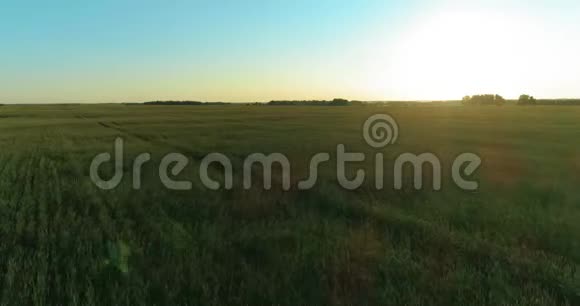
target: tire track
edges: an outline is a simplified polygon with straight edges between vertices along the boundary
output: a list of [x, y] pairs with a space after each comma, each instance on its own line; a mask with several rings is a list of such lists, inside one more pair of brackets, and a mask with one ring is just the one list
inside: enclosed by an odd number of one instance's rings
[[[144, 136], [140, 134], [132, 132], [124, 128], [119, 125], [115, 126], [99, 120], [97, 123], [104, 128], [111, 129], [128, 136], [135, 138], [152, 145], [158, 147], [168, 148], [178, 152], [180, 152], [190, 157], [195, 161], [199, 163], [207, 156], [207, 152], [200, 152], [191, 150], [189, 147], [178, 145], [153, 137]], [[253, 167], [251, 170], [254, 183], [253, 185], [259, 187], [263, 182], [263, 178], [260, 169]], [[220, 173], [224, 169], [216, 163], [212, 163], [208, 166], [210, 171]], [[241, 164], [245, 160], [245, 156], [233, 155], [229, 157], [232, 162], [236, 161]], [[272, 185], [281, 185], [281, 177], [274, 175], [272, 175]], [[241, 181], [241, 173], [235, 174], [234, 172], [234, 180]]]
[[199, 162], [207, 155], [200, 152], [194, 151], [189, 148], [185, 146], [177, 145], [160, 139], [156, 137], [147, 136], [133, 132], [120, 126], [121, 125], [114, 126], [113, 124], [109, 124], [102, 121], [99, 121], [96, 123], [105, 128], [114, 130], [123, 134], [140, 140], [144, 142], [149, 143], [157, 147], [169, 148], [182, 153], [190, 156], [195, 160]]

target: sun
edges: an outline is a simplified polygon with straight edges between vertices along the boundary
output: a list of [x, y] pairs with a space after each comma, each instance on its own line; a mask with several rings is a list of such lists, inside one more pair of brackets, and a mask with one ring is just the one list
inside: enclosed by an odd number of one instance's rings
[[395, 42], [390, 42], [376, 53], [368, 72], [370, 90], [386, 96], [393, 96], [405, 99], [460, 99], [464, 94], [495, 93], [511, 96], [521, 93], [534, 82], [534, 76], [538, 71], [536, 60], [550, 53], [541, 46], [533, 43], [546, 32], [528, 17], [504, 12], [445, 10], [421, 17], [404, 31]]

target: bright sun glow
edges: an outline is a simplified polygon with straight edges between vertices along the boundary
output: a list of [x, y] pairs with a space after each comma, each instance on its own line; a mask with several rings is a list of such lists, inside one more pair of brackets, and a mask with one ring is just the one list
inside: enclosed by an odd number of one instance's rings
[[[415, 23], [400, 35], [400, 39], [376, 52], [368, 68], [366, 81], [370, 91], [378, 95], [399, 97], [403, 99], [458, 99], [467, 94], [486, 93], [497, 93], [510, 97], [514, 97], [530, 90], [543, 89], [533, 94], [548, 96], [552, 95], [551, 90], [557, 84], [565, 83], [567, 79], [574, 79], [573, 71], [564, 68], [579, 64], [563, 62], [565, 58], [574, 58], [570, 53], [580, 49], [578, 42], [570, 42], [566, 33], [552, 31], [539, 20], [529, 16], [499, 12], [442, 11], [423, 18], [422, 22]], [[557, 75], [559, 80], [553, 79]]]

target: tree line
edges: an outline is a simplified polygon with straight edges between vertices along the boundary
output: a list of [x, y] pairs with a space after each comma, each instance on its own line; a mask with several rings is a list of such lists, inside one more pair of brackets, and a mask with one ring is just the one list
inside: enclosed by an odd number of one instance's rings
[[496, 105], [500, 106], [506, 104], [506, 100], [501, 96], [497, 94], [483, 94], [485, 95], [481, 95], [467, 96], [463, 97], [462, 102], [463, 105]]
[[232, 103], [220, 102], [210, 102], [190, 101], [153, 101], [149, 102], [145, 102], [142, 104], [149, 105], [223, 105], [230, 104]]
[[[522, 106], [545, 105], [580, 105], [580, 99], [537, 99], [533, 96], [527, 94], [523, 94], [516, 100], [509, 100], [510, 104], [514, 104]], [[500, 106], [508, 103], [508, 101], [500, 95], [496, 94], [486, 94], [482, 95], [466, 96], [461, 101], [462, 105], [496, 105]]]
[[[362, 105], [364, 102], [356, 101], [351, 101], [344, 99], [337, 98], [332, 100], [287, 100], [277, 100], [271, 101], [267, 103], [241, 103], [239, 104], [252, 105], [259, 105], [282, 106], [341, 106]], [[228, 105], [234, 103], [220, 102], [211, 102], [189, 101], [151, 101], [149, 102], [144, 102], [143, 105], [191, 105], [196, 106], [201, 105]]]
[[304, 106], [342, 106], [359, 105], [363, 102], [355, 101], [351, 101], [344, 99], [337, 98], [330, 101], [324, 100], [304, 100], [300, 101], [292, 100], [284, 100], [270, 101], [267, 105], [278, 106], [297, 106], [295, 105]]

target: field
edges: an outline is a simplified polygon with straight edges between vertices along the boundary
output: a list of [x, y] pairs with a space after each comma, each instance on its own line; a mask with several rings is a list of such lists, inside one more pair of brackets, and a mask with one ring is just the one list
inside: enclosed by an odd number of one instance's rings
[[[580, 108], [560, 106], [515, 107], [389, 106], [362, 106], [342, 107], [80, 105], [0, 106], [0, 305], [476, 305], [580, 305], [580, 137]], [[242, 189], [240, 171], [235, 171], [233, 190], [210, 191], [200, 184], [198, 166], [204, 155], [218, 151], [229, 157], [237, 170], [251, 153], [284, 153], [292, 162], [292, 183], [307, 177], [310, 157], [319, 152], [336, 153], [336, 144], [344, 144], [349, 152], [365, 152], [366, 162], [352, 164], [351, 175], [357, 167], [374, 170], [374, 153], [384, 152], [387, 170], [397, 154], [433, 152], [443, 161], [443, 190], [413, 190], [410, 181], [403, 190], [376, 190], [371, 179], [356, 191], [346, 191], [337, 184], [335, 163], [323, 165], [318, 183], [311, 191], [283, 191], [276, 176], [273, 189], [265, 192], [257, 183], [251, 190]], [[115, 190], [99, 190], [89, 177], [89, 167], [95, 154], [112, 151], [116, 136], [124, 139], [124, 178]], [[401, 128], [397, 143], [382, 150], [372, 149], [362, 138], [361, 127], [368, 116], [379, 113], [391, 114]], [[450, 182], [451, 162], [462, 152], [478, 153], [484, 160], [476, 175], [481, 187], [475, 192], [462, 191]], [[193, 181], [192, 191], [167, 190], [158, 177], [159, 160], [168, 152], [181, 152], [191, 160], [179, 178]], [[137, 154], [151, 152], [152, 160], [143, 167], [142, 189], [132, 189], [132, 162]], [[213, 177], [219, 177], [220, 169], [210, 168]]]

